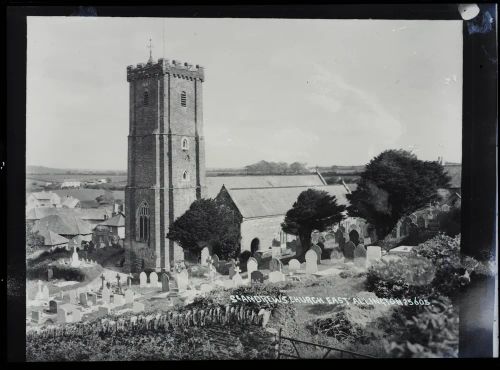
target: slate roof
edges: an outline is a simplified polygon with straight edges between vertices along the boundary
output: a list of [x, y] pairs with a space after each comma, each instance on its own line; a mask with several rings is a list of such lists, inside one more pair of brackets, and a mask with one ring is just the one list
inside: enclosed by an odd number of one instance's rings
[[37, 207], [29, 210], [26, 215], [26, 220], [33, 221], [39, 220], [45, 217], [53, 215], [58, 215], [78, 218], [82, 220], [95, 220], [97, 221], [106, 219], [105, 216], [109, 217], [111, 214], [111, 210], [108, 208], [88, 209], [68, 208], [44, 207]]
[[124, 227], [125, 225], [125, 218], [123, 214], [119, 213], [118, 214], [103, 222], [98, 225], [106, 226], [119, 227]]
[[[256, 188], [238, 188], [226, 189], [229, 195], [241, 214], [245, 218], [252, 218], [276, 216], [285, 215], [297, 199], [300, 193], [310, 188], [326, 191], [331, 195], [335, 196], [338, 204], [348, 205], [348, 201], [346, 197], [348, 191], [344, 185], [322, 185], [320, 186], [278, 187]], [[349, 191], [355, 190], [356, 185], [349, 185]]]
[[58, 234], [67, 235], [87, 235], [92, 233], [89, 223], [79, 218], [74, 216], [66, 215], [58, 214], [60, 215], [51, 215], [41, 218], [38, 222], [33, 228], [43, 234], [42, 235], [46, 234], [51, 231]]
[[65, 207], [70, 208], [74, 208], [78, 205], [79, 201], [79, 200], [71, 196], [66, 196], [62, 201], [62, 206]]
[[[69, 195], [81, 201], [94, 201], [99, 196], [105, 194], [105, 189], [89, 189], [83, 188], [85, 189], [66, 189], [54, 190], [53, 192], [57, 194], [62, 198], [63, 198]], [[124, 190], [114, 190], [112, 192], [115, 199], [124, 200]]]
[[218, 194], [223, 184], [227, 189], [238, 188], [253, 188], [276, 187], [293, 186], [291, 187], [304, 186], [317, 186], [326, 185], [320, 175], [316, 174], [308, 174], [306, 175], [276, 175], [262, 176], [258, 175], [238, 176], [210, 176], [206, 177], [207, 194], [209, 198], [215, 198]]
[[44, 245], [47, 246], [53, 246], [60, 245], [68, 243], [68, 239], [50, 230], [48, 230], [44, 232], [39, 233], [44, 237]]
[[51, 192], [42, 191], [40, 192], [34, 192], [30, 194], [36, 199], [39, 200], [49, 200], [51, 199], [53, 194], [49, 193]]

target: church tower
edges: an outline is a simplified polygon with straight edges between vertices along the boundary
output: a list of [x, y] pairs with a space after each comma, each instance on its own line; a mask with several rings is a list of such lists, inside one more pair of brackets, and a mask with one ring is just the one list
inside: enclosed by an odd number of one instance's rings
[[149, 269], [170, 271], [175, 261], [184, 257], [182, 248], [166, 238], [170, 225], [189, 208], [192, 202], [205, 196], [206, 192], [205, 179], [205, 157], [203, 131], [202, 100], [202, 84], [204, 80], [204, 70], [201, 66], [160, 59], [155, 63], [150, 55], [149, 62], [127, 67], [127, 79], [129, 86], [128, 178], [125, 193], [125, 210], [126, 222], [125, 235], [126, 265], [132, 271], [140, 271]]

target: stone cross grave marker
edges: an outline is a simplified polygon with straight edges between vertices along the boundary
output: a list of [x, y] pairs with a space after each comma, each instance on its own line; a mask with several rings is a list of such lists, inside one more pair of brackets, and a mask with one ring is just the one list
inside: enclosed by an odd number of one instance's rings
[[269, 264], [269, 268], [271, 272], [274, 271], [282, 271], [282, 267], [283, 267], [282, 263], [279, 259], [275, 258], [272, 258]]
[[368, 246], [367, 251], [367, 265], [370, 265], [377, 261], [379, 261], [382, 257], [381, 251], [381, 247], [377, 246]]
[[210, 256], [208, 247], [204, 247], [201, 251], [201, 266], [207, 266], [207, 258]]
[[145, 271], [141, 272], [139, 276], [140, 282], [140, 287], [146, 287], [147, 283], [147, 276], [145, 272], [143, 272]]
[[158, 277], [157, 273], [153, 271], [154, 272], [151, 272], [149, 276], [150, 282], [150, 286], [156, 288], [158, 285]]
[[252, 273], [253, 272], [258, 270], [258, 264], [257, 260], [253, 257], [250, 257], [247, 262], [247, 272], [249, 279]]
[[285, 275], [280, 271], [271, 271], [269, 275], [269, 282], [272, 283], [285, 281]]
[[300, 262], [296, 259], [291, 259], [288, 264], [289, 268], [289, 271], [292, 273], [298, 270], [300, 270], [301, 266]]
[[318, 257], [316, 253], [313, 249], [311, 249], [306, 252], [305, 256], [306, 264], [306, 272], [309, 273], [315, 273], [318, 271], [317, 262]]
[[117, 285], [118, 291], [121, 293], [122, 292], [121, 283], [120, 284], [121, 277], [119, 273], [117, 273], [116, 277], [117, 281]]
[[311, 246], [311, 249], [314, 250], [318, 257], [317, 258], [317, 264], [321, 264], [322, 249], [317, 245], [315, 244]]
[[232, 280], [233, 282], [235, 287], [239, 287], [239, 286], [243, 285], [243, 280], [240, 274], [241, 271], [239, 267], [240, 266], [236, 266], [235, 270], [235, 274], [233, 275]]
[[365, 248], [362, 243], [355, 247], [354, 254], [354, 263], [357, 267], [361, 268], [365, 268], [366, 266], [366, 252]]
[[251, 283], [254, 284], [259, 283], [263, 283], [264, 281], [264, 275], [258, 270], [251, 273]]
[[131, 290], [129, 289], [125, 291], [125, 302], [126, 304], [135, 302], [134, 301], [134, 292]]
[[106, 279], [105, 278], [104, 274], [102, 274], [100, 278], [102, 283], [101, 286], [101, 290], [105, 289], [104, 288], [104, 284]]
[[164, 272], [161, 276], [162, 290], [162, 292], [168, 292], [169, 290], [169, 278], [167, 274], [165, 273]]

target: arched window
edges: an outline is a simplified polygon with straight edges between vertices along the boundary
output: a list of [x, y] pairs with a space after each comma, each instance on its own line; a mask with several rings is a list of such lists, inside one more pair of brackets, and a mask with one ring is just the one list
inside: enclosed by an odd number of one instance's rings
[[186, 107], [186, 93], [187, 92], [183, 91], [181, 93], [181, 105], [182, 107]]
[[143, 202], [138, 210], [136, 222], [137, 223], [136, 228], [137, 232], [136, 235], [136, 239], [139, 241], [149, 242], [150, 230], [150, 216], [149, 207], [147, 203]]
[[144, 106], [148, 106], [149, 104], [149, 94], [148, 90], [145, 90], [143, 94], [143, 104]]
[[189, 181], [189, 175], [187, 170], [186, 169], [183, 173], [182, 177], [183, 181]]
[[182, 137], [182, 145], [181, 143], [182, 150], [184, 150], [185, 151], [189, 149], [188, 139], [184, 137], [183, 139]]

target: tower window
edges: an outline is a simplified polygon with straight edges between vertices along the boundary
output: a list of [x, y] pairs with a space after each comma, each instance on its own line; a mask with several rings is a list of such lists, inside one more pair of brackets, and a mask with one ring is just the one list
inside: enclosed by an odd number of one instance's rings
[[150, 216], [149, 207], [147, 203], [143, 202], [139, 208], [136, 221], [136, 228], [137, 234], [136, 232], [137, 240], [140, 241], [149, 242], [150, 236]]
[[186, 93], [187, 92], [183, 91], [181, 93], [181, 106], [186, 107]]
[[184, 137], [183, 139], [182, 137], [182, 145], [181, 143], [182, 150], [184, 150], [185, 151], [189, 149], [188, 139]]
[[149, 104], [149, 93], [146, 89], [143, 94], [143, 104], [144, 106], [148, 106]]

